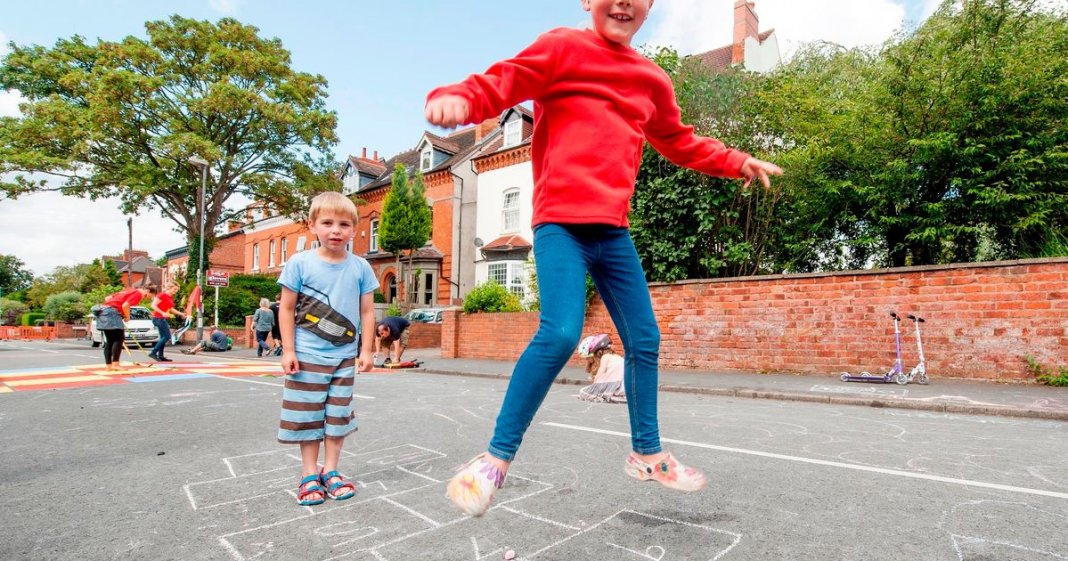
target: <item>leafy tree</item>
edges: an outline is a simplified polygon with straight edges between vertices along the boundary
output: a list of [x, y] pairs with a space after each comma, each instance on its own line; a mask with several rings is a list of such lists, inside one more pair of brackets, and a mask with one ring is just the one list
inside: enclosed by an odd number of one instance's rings
[[25, 269], [25, 263], [20, 259], [13, 255], [0, 254], [0, 291], [4, 296], [27, 289], [32, 285], [33, 275], [29, 270]]
[[[646, 145], [632, 201], [631, 226], [635, 244], [649, 279], [655, 281], [671, 281], [679, 279], [745, 275], [765, 272], [766, 247], [774, 232], [776, 206], [784, 194], [780, 188], [765, 193], [760, 187], [744, 190], [740, 181], [710, 177], [672, 164], [650, 147]], [[761, 86], [763, 78], [740, 70], [714, 73], [694, 60], [681, 60], [671, 49], [661, 49], [650, 55], [673, 79], [684, 122], [692, 124], [698, 134], [715, 137], [727, 144], [773, 160], [777, 159], [762, 153], [771, 150], [770, 142], [763, 141], [762, 120], [750, 99]]]
[[1063, 14], [1027, 0], [945, 2], [919, 29], [899, 35], [878, 50], [847, 50], [827, 45], [811, 45], [770, 78], [757, 97], [770, 134], [780, 139], [785, 150], [778, 159], [789, 172], [779, 181], [799, 198], [784, 219], [777, 260], [785, 270], [852, 267], [916, 265], [1063, 254], [1063, 233], [1068, 225], [1068, 135], [1066, 126], [1068, 86], [1062, 78], [1068, 71], [1068, 21]]
[[[227, 202], [235, 193], [271, 203], [284, 212], [290, 212], [293, 198], [279, 194], [319, 189], [330, 182], [336, 168], [328, 151], [335, 142], [336, 115], [326, 109], [326, 79], [291, 69], [290, 55], [278, 39], [261, 39], [256, 28], [226, 17], [215, 23], [174, 16], [165, 21], [146, 22], [147, 39], [130, 36], [118, 42], [99, 40], [93, 45], [80, 36], [58, 40], [53, 48], [13, 45], [0, 66], [0, 88], [17, 90], [26, 98], [21, 117], [0, 119], [0, 189], [9, 198], [36, 191], [58, 189], [65, 194], [89, 198], [120, 197], [123, 213], [134, 214], [143, 209], [158, 209], [185, 233], [193, 256], [201, 217], [197, 206], [202, 174], [187, 161], [193, 155], [210, 162], [205, 193], [206, 242], [214, 241], [214, 226], [224, 221]], [[47, 174], [63, 183], [57, 188], [26, 173]]]
[[73, 322], [86, 316], [89, 307], [83, 303], [83, 295], [75, 291], [65, 291], [49, 296], [42, 308], [47, 318], [64, 322]]
[[20, 317], [30, 309], [24, 302], [6, 298], [0, 298], [0, 325], [16, 325]]
[[108, 260], [103, 263], [103, 268], [107, 277], [109, 285], [118, 286], [122, 284], [122, 276], [116, 268], [113, 261]]
[[[414, 254], [417, 249], [424, 246], [430, 237], [432, 223], [430, 209], [427, 204], [422, 174], [417, 172], [414, 181], [410, 181], [405, 167], [398, 163], [395, 168], [390, 191], [386, 196], [379, 226], [379, 244], [382, 249], [394, 253], [397, 260], [397, 271], [400, 271], [400, 259], [402, 251], [408, 250], [408, 272], [414, 272], [413, 265]], [[413, 276], [406, 285], [402, 301], [408, 303], [408, 297], [417, 281]]]
[[116, 292], [123, 290], [125, 288], [120, 284], [116, 284], [114, 285], [107, 285], [98, 287], [84, 294], [82, 298], [82, 301], [89, 310], [93, 305], [103, 303], [108, 296]]

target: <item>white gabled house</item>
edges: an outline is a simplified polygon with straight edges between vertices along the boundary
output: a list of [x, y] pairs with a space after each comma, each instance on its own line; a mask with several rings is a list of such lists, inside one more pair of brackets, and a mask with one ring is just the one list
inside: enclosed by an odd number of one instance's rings
[[500, 127], [481, 150], [474, 155], [472, 161], [477, 175], [477, 207], [474, 270], [475, 282], [479, 284], [492, 280], [516, 294], [526, 302], [533, 296], [528, 284], [528, 261], [531, 257], [533, 235], [531, 226], [532, 216], [533, 181], [530, 146], [533, 124], [533, 113], [520, 105], [503, 112], [500, 121]]

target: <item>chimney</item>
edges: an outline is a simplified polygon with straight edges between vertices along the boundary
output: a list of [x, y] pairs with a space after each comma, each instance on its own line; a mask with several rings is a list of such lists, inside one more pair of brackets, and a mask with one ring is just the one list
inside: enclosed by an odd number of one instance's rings
[[755, 3], [745, 0], [736, 0], [734, 8], [734, 28], [732, 50], [732, 64], [736, 65], [745, 63], [744, 43], [746, 39], [750, 37], [757, 38], [759, 34], [759, 20], [754, 11]]
[[378, 151], [376, 150], [374, 150], [373, 155], [373, 160], [377, 162], [379, 161]]
[[363, 147], [362, 150], [362, 154], [361, 159], [367, 160], [367, 151], [366, 147]]

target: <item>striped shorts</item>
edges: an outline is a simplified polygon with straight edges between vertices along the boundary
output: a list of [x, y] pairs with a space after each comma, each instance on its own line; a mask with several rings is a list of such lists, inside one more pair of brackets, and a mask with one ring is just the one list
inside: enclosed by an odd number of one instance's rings
[[282, 443], [297, 443], [323, 440], [324, 436], [341, 438], [356, 430], [357, 425], [351, 404], [355, 369], [355, 358], [335, 359], [297, 352], [299, 372], [285, 376], [278, 441]]

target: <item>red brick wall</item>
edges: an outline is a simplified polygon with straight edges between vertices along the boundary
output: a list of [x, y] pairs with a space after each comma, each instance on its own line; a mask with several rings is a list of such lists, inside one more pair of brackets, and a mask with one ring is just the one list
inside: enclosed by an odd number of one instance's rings
[[[1030, 379], [1024, 358], [1029, 355], [1045, 365], [1068, 365], [1068, 258], [931, 267], [919, 267], [826, 274], [783, 275], [651, 284], [650, 290], [661, 333], [660, 363], [663, 368], [711, 371], [746, 371], [832, 374], [844, 371], [885, 371], [894, 361], [893, 324], [887, 312], [895, 311], [902, 316], [902, 347], [906, 369], [918, 362], [912, 322], [903, 317], [911, 312], [925, 318], [922, 337], [931, 376], [1004, 380]], [[515, 360], [536, 330], [537, 313], [466, 315], [448, 311], [442, 331], [442, 356]], [[618, 345], [620, 341], [602, 304], [596, 299], [588, 312], [584, 334], [607, 331]]]
[[409, 329], [409, 348], [439, 348], [441, 345], [441, 335], [442, 333], [441, 324], [413, 323]]

